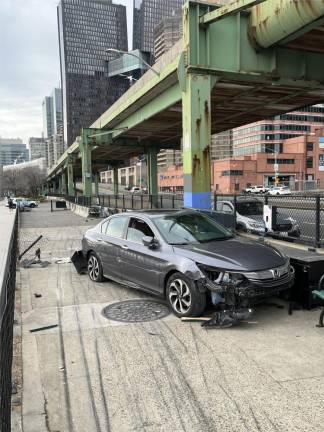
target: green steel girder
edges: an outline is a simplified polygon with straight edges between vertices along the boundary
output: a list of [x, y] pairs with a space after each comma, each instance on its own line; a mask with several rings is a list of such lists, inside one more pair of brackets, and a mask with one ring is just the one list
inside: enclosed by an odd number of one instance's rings
[[92, 145], [91, 138], [88, 137], [91, 133], [91, 129], [83, 129], [82, 131], [81, 140], [79, 144], [80, 149], [81, 153], [82, 178], [83, 192], [84, 196], [88, 197], [92, 197], [92, 174], [91, 153], [91, 149]]
[[223, 18], [232, 14], [237, 13], [252, 7], [261, 3], [265, 2], [267, 0], [238, 0], [232, 3], [223, 7], [219, 7], [215, 10], [208, 12], [200, 17], [200, 24], [208, 25], [217, 21]]
[[[125, 127], [129, 130], [147, 120], [162, 111], [172, 106], [181, 100], [181, 92], [179, 84], [175, 84], [164, 91], [164, 92], [148, 102], [147, 104], [132, 114], [125, 120], [118, 124], [117, 128], [121, 128]], [[123, 131], [115, 131], [112, 135], [114, 139], [122, 135]]]
[[277, 82], [278, 80], [291, 81], [298, 81], [305, 86], [310, 82], [322, 85], [324, 81], [322, 70], [324, 69], [324, 56], [320, 53], [289, 49], [278, 46], [257, 51], [249, 36], [249, 28], [250, 18], [249, 14], [241, 13], [227, 16], [207, 26], [199, 25], [200, 17], [207, 13], [208, 5], [189, 1], [185, 6], [185, 17], [184, 24], [188, 23], [188, 32], [185, 36], [185, 45], [186, 49], [185, 64], [189, 72], [196, 68], [206, 68], [210, 74], [238, 74], [248, 81], [253, 81], [258, 77], [265, 80]]

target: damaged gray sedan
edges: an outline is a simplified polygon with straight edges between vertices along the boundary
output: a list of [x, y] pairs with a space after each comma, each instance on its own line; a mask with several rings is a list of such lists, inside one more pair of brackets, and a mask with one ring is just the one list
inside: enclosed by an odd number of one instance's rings
[[294, 282], [294, 273], [288, 258], [272, 247], [235, 236], [225, 228], [206, 215], [193, 210], [169, 211], [152, 211], [124, 213], [112, 216], [86, 232], [82, 242], [83, 255], [86, 259], [89, 278], [95, 282], [101, 282], [106, 278], [139, 290], [165, 297], [171, 308], [177, 317], [198, 316], [202, 314], [209, 298], [216, 305], [234, 309], [248, 307], [263, 299], [289, 289]]

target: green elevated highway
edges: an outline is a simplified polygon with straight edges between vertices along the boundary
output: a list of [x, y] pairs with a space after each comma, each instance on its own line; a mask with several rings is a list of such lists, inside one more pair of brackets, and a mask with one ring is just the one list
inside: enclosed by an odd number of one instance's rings
[[91, 125], [86, 125], [75, 142], [71, 145], [48, 174], [47, 183], [49, 191], [65, 193], [70, 196], [75, 196], [74, 179], [82, 177], [83, 195], [91, 197], [93, 181], [98, 182], [98, 173], [109, 165], [113, 167], [116, 174], [122, 160], [144, 153], [147, 153], [150, 193], [157, 194], [157, 154], [160, 149], [171, 148], [181, 148], [183, 152], [184, 186], [184, 207], [209, 208], [211, 199], [210, 188], [210, 151], [211, 135], [232, 128], [324, 101], [324, 0], [238, 0], [225, 6], [216, 5], [213, 1], [190, 1], [183, 6], [183, 38], [153, 66], [156, 72], [150, 70], [117, 101]]

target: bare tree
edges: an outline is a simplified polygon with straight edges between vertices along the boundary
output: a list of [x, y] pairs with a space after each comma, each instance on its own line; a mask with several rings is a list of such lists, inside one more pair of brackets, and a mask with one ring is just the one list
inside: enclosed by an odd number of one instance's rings
[[17, 167], [3, 172], [3, 177], [2, 181], [3, 185], [3, 189], [6, 194], [12, 194], [15, 196], [24, 195], [28, 196], [37, 197], [40, 193], [41, 188], [45, 181], [46, 177], [46, 173], [38, 167], [33, 167], [21, 168]]

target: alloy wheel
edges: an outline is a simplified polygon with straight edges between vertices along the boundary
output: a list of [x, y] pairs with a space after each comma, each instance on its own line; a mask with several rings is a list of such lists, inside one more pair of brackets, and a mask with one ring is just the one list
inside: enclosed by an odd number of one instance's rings
[[175, 311], [180, 314], [184, 314], [188, 312], [191, 307], [192, 301], [191, 294], [188, 286], [186, 282], [181, 279], [176, 279], [170, 284], [169, 291], [169, 299], [172, 306]]
[[88, 264], [88, 272], [91, 280], [96, 281], [98, 280], [99, 274], [100, 272], [99, 263], [96, 257], [92, 255], [89, 259]]

